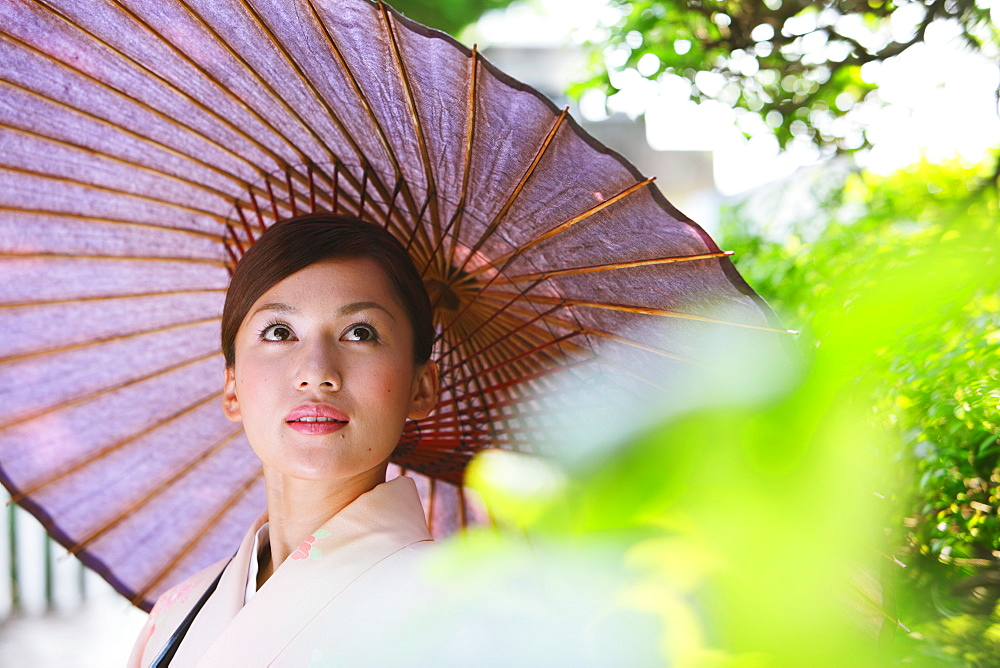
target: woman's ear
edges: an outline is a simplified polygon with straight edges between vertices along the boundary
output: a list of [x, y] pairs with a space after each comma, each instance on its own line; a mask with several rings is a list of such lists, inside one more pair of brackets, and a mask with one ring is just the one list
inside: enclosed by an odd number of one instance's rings
[[438, 394], [438, 369], [435, 361], [431, 360], [418, 367], [414, 381], [410, 410], [407, 418], [415, 420], [426, 418], [436, 405]]
[[242, 418], [239, 406], [239, 401], [236, 392], [236, 388], [235, 371], [234, 367], [227, 367], [225, 371], [225, 379], [222, 403], [223, 412], [226, 418], [234, 422], [241, 422]]

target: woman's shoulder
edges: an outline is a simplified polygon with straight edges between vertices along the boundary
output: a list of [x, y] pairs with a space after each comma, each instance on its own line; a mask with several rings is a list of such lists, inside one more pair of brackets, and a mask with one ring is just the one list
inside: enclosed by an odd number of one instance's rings
[[185, 614], [199, 599], [205, 591], [218, 576], [231, 559], [225, 558], [208, 566], [168, 589], [160, 595], [151, 611], [151, 615], [163, 616], [169, 613], [175, 613], [183, 609]]
[[129, 668], [133, 668], [148, 664], [151, 653], [164, 645], [167, 639], [229, 562], [228, 558], [219, 561], [203, 569], [168, 589], [160, 595], [152, 609], [145, 625], [135, 643], [128, 664]]

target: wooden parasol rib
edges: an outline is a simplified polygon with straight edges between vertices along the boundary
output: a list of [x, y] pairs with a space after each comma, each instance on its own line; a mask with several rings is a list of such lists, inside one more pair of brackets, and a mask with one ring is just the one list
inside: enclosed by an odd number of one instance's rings
[[[369, 119], [381, 145], [391, 163], [396, 181], [405, 178], [398, 160], [385, 132], [374, 113], [370, 102], [362, 89], [341, 50], [326, 25], [320, 17], [312, 0], [306, 1], [315, 22], [325, 37], [333, 55], [345, 75]], [[340, 119], [312, 82], [296, 64], [296, 68], [317, 99], [338, 126], [356, 152], [365, 170], [365, 174], [372, 170], [371, 176], [375, 177], [378, 191], [383, 198], [387, 199], [388, 190], [382, 181], [374, 171], [374, 167], [361, 150]], [[416, 211], [416, 201], [411, 192], [408, 183], [404, 181], [403, 186], [404, 199], [411, 213]], [[401, 224], [408, 234], [413, 230], [407, 229], [405, 219]], [[247, 7], [245, 0], [240, 1]]]
[[[382, 0], [378, 0], [380, 14], [389, 42], [390, 48], [404, 91], [414, 130], [419, 147], [430, 208], [431, 222], [436, 233], [436, 244], [440, 243], [442, 236], [442, 228], [437, 199], [437, 191], [426, 140], [413, 92], [410, 79], [400, 54], [396, 35], [392, 25], [392, 20], [386, 7]], [[422, 214], [417, 217], [414, 227], [420, 229], [424, 229], [420, 222], [423, 218]], [[429, 242], [425, 247], [429, 254], [430, 250]]]
[[[442, 257], [439, 261], [439, 275], [444, 276], [448, 267], [454, 264], [457, 247], [461, 232], [462, 220], [465, 214], [471, 168], [472, 150], [475, 134], [477, 107], [477, 95], [479, 56], [477, 45], [473, 45], [469, 65], [470, 69], [468, 93], [466, 133], [464, 145], [464, 153], [462, 178], [459, 201], [445, 231], [444, 238], [448, 237], [450, 232], [451, 241], [446, 260]], [[431, 263], [430, 259], [421, 270], [421, 276], [423, 277]], [[431, 257], [439, 257], [438, 248], [434, 248]]]
[[[751, 329], [787, 334], [795, 334], [796, 332], [789, 330], [729, 321], [703, 316], [655, 308], [566, 298], [559, 298], [534, 295], [524, 295], [524, 300], [534, 303], [545, 304], [558, 304], [565, 307], [583, 307], [619, 311], [652, 316], [678, 318]], [[496, 299], [500, 297], [483, 292], [483, 299]]]
[[43, 415], [62, 410], [77, 405], [150, 379], [217, 356], [220, 352], [214, 352], [179, 362], [151, 373], [84, 395], [78, 396], [68, 401], [41, 409], [15, 419], [0, 423], [0, 431], [6, 430], [17, 425], [37, 418]]
[[220, 317], [208, 317], [201, 319], [176, 323], [160, 327], [141, 330], [125, 334], [89, 340], [84, 342], [48, 348], [14, 355], [0, 356], [0, 364], [6, 364], [36, 357], [76, 350], [112, 342], [179, 329], [191, 326], [220, 320]]
[[197, 208], [143, 194], [133, 193], [115, 188], [95, 184], [67, 177], [49, 174], [20, 167], [14, 167], [6, 165], [0, 165], [1, 170], [33, 177], [33, 178], [51, 180], [59, 183], [70, 184], [102, 192], [131, 197], [141, 200], [172, 207], [214, 220], [220, 223], [224, 223], [224, 218], [215, 212]]
[[62, 211], [48, 210], [41, 208], [30, 209], [26, 208], [0, 205], [0, 212], [17, 214], [38, 215], [69, 219], [76, 221], [85, 221], [135, 227], [139, 228], [181, 233], [222, 243], [225, 237], [210, 232], [183, 227], [175, 227], [151, 222], [117, 219], [105, 217], [84, 215]]
[[201, 289], [181, 290], [172, 290], [156, 292], [135, 293], [77, 297], [73, 298], [0, 303], [0, 309], [11, 308], [21, 308], [85, 302], [127, 299], [150, 297], [183, 295], [207, 293], [226, 293], [225, 288], [205, 288]]
[[[70, 112], [99, 124], [116, 132], [157, 148], [177, 157], [190, 161], [202, 168], [217, 174], [238, 184], [242, 184], [244, 180], [228, 171], [154, 139], [115, 124], [97, 115], [75, 107], [61, 101], [0, 77], [0, 83]], [[70, 143], [64, 140], [41, 134], [5, 123], [1, 126], [54, 141], [58, 141], [83, 150], [92, 150], [81, 145]], [[212, 192], [218, 192], [198, 182], [190, 180], [184, 180], [190, 185]], [[181, 177], [157, 170], [161, 174], [177, 179]], [[154, 169], [148, 167], [142, 166], [146, 169]]]
[[148, 593], [157, 587], [160, 583], [177, 565], [201, 540], [244, 495], [263, 475], [262, 469], [258, 468], [212, 516], [184, 545], [182, 549], [173, 554], [171, 558], [133, 598], [131, 603], [136, 604], [145, 599]]
[[445, 287], [450, 287], [463, 276], [466, 266], [471, 259], [481, 248], [484, 243], [497, 229], [527, 183], [551, 144], [568, 114], [568, 107], [565, 107], [556, 119], [538, 149], [534, 157], [523, 175], [491, 222], [481, 236], [474, 243], [466, 257], [459, 266], [454, 268]]
[[527, 274], [509, 276], [505, 275], [498, 276], [494, 283], [503, 284], [514, 284], [526, 282], [540, 281], [562, 276], [583, 274], [648, 266], [718, 258], [733, 255], [733, 251], [720, 251], [715, 252], [683, 256], [677, 256], [631, 261], [604, 264], [545, 271]]
[[33, 258], [56, 259], [85, 260], [120, 261], [128, 261], [173, 262], [187, 264], [201, 264], [222, 267], [226, 266], [224, 261], [206, 258], [194, 258], [179, 256], [163, 256], [102, 255], [78, 253], [74, 254], [69, 253], [18, 252], [0, 251], [0, 258]]
[[[567, 230], [573, 226], [632, 194], [651, 184], [656, 180], [654, 176], [631, 186], [581, 213], [574, 216], [532, 240], [507, 253], [496, 258], [491, 263], [491, 267], [500, 267], [499, 272], [508, 266], [512, 260], [534, 246]], [[469, 271], [469, 276], [484, 272], [485, 266], [477, 270]]]
[[50, 485], [90, 465], [95, 463], [112, 453], [117, 451], [159, 428], [168, 424], [194, 411], [210, 402], [222, 396], [222, 392], [216, 392], [183, 407], [170, 415], [163, 418], [141, 431], [126, 438], [109, 444], [98, 450], [41, 480], [24, 487], [16, 494], [12, 495], [9, 504], [19, 503], [23, 499], [32, 495], [44, 489]]
[[207, 448], [171, 476], [152, 487], [141, 497], [125, 508], [116, 516], [95, 529], [77, 541], [75, 545], [71, 547], [69, 551], [74, 554], [87, 547], [93, 542], [120, 524], [154, 498], [176, 482], [186, 476], [199, 465], [218, 452], [242, 433], [242, 426], [235, 428], [213, 445]]
[[[216, 111], [147, 68], [100, 37], [80, 26], [53, 7], [34, 0], [35, 4], [47, 10], [77, 31], [87, 36], [124, 60], [184, 98], [190, 103], [212, 117], [259, 150], [273, 159], [276, 165], [281, 165], [281, 160], [279, 156], [248, 134], [236, 124], [220, 115]], [[182, 128], [246, 164], [262, 175], [265, 173], [261, 168], [241, 156], [236, 152], [207, 135], [114, 88], [77, 68], [9, 34], [0, 27], [0, 34], [29, 50], [50, 60], [61, 68], [73, 72], [113, 94], [126, 100], [176, 127]]]

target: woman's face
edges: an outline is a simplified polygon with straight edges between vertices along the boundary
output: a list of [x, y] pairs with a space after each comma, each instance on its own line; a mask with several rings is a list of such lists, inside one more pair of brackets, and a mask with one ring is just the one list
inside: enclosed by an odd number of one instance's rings
[[437, 372], [432, 362], [416, 367], [413, 360], [412, 327], [386, 273], [373, 259], [361, 257], [319, 261], [278, 282], [255, 302], [238, 330], [235, 341], [235, 366], [226, 371], [224, 410], [229, 419], [242, 422], [250, 444], [265, 466], [292, 477], [314, 480], [351, 478], [382, 468], [400, 438], [406, 418], [419, 419], [427, 416], [436, 402]]

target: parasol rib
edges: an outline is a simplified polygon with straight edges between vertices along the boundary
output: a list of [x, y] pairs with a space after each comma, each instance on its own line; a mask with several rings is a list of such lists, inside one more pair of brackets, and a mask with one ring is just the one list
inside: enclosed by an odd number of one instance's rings
[[[421, 263], [422, 253], [426, 251], [426, 248], [417, 247], [413, 247], [413, 242], [416, 236], [411, 234], [404, 245], [415, 267]], [[418, 226], [423, 219], [427, 209], [432, 199], [433, 193], [428, 193], [428, 197], [425, 200], [415, 220]], [[383, 223], [383, 227], [387, 229], [387, 225]], [[424, 260], [425, 263], [431, 259]]]
[[502, 272], [505, 267], [509, 265], [512, 260], [534, 246], [566, 230], [617, 202], [651, 184], [655, 181], [655, 176], [632, 185], [628, 188], [558, 225], [532, 240], [507, 253], [496, 258], [489, 264], [468, 272], [468, 276], [474, 276], [490, 268], [500, 266], [498, 272]]
[[[509, 318], [516, 322], [506, 324], [501, 327], [494, 324], [489, 325], [495, 331], [498, 338], [504, 338], [508, 336], [516, 336], [522, 344], [526, 342], [530, 344], [529, 335], [533, 335], [536, 340], [543, 340], [549, 338], [550, 333], [533, 326], [534, 321], [540, 318], [536, 312], [528, 312], [528, 316], [534, 316], [532, 320], [526, 321], [513, 317], [511, 313], [506, 311], [511, 304], [511, 302], [498, 309], [490, 317], [491, 322], [497, 316]], [[461, 342], [454, 349], [462, 348], [461, 354], [456, 354], [457, 361], [451, 363], [459, 367], [466, 365], [481, 351], [485, 354], [493, 344], [492, 333], [488, 337], [469, 335], [469, 346]], [[564, 328], [573, 331], [579, 331], [585, 328], [581, 325], [567, 324]], [[574, 352], [580, 352], [584, 349], [573, 345]], [[485, 337], [488, 342], [485, 346], [478, 340]], [[561, 307], [557, 306], [543, 313], [547, 314]], [[543, 314], [542, 319], [547, 321]]]
[[[245, 132], [236, 124], [220, 115], [213, 109], [161, 77], [105, 41], [105, 40], [81, 27], [53, 8], [34, 0], [35, 4], [46, 9], [53, 15], [58, 17], [71, 27], [84, 34], [144, 72], [157, 79], [168, 88], [178, 93], [193, 105], [212, 117], [274, 160], [277, 166], [283, 163], [279, 156]], [[168, 115], [114, 88], [91, 75], [11, 35], [0, 28], [0, 34], [21, 46], [52, 61], [61, 68], [73, 72], [108, 91], [137, 105], [172, 125], [186, 130], [248, 165], [261, 175], [265, 173], [260, 167], [214, 139]]]
[[[234, 267], [246, 252], [232, 224], [227, 220], [225, 225], [229, 236], [225, 243], [225, 250]], [[249, 229], [247, 222], [240, 207], [235, 207], [243, 224], [245, 232], [247, 235], [248, 239], [252, 239], [252, 234]], [[238, 257], [232, 248], [234, 244], [239, 254]]]
[[620, 343], [666, 358], [699, 366], [703, 366], [701, 362], [672, 353], [663, 350], [631, 339], [595, 328], [586, 328], [582, 333], [585, 335], [593, 335]]
[[[164, 143], [113, 123], [101, 117], [63, 102], [0, 77], [0, 82], [10, 87], [76, 114], [111, 129], [116, 132], [156, 147], [177, 157], [182, 158], [232, 181], [241, 185], [245, 180], [228, 171], [168, 145]], [[4, 123], [0, 127], [6, 127], [10, 129], [66, 144], [83, 150], [94, 151], [89, 148], [63, 140]], [[219, 191], [194, 181], [183, 180], [191, 185], [214, 193]], [[156, 169], [157, 172], [173, 178], [181, 178]], [[103, 153], [96, 153], [110, 157], [116, 157]], [[143, 165], [143, 169], [153, 169]]]
[[[466, 387], [470, 384], [475, 387], [475, 391], [480, 397], [484, 395], [484, 389], [482, 386], [483, 378], [478, 375], [473, 375], [466, 381]], [[485, 421], [490, 421], [493, 412], [491, 407], [485, 403], [479, 403], [478, 412], [482, 414]], [[457, 401], [458, 393], [452, 393], [456, 398], [456, 406], [458, 405]]]
[[[249, 244], [253, 244], [256, 241], [252, 230], [257, 230], [259, 234], [263, 232], [262, 222], [259, 218], [259, 210], [258, 213], [258, 221], [256, 226], [251, 226], [243, 207], [238, 205], [234, 207]], [[233, 239], [237, 244], [241, 253], [245, 252], [238, 240], [238, 239], [228, 219], [226, 223], [227, 230], [231, 233]], [[256, 211], [257, 209], [251, 193], [251, 206]]]
[[63, 218], [67, 218], [73, 220], [86, 221], [136, 227], [182, 233], [208, 239], [217, 242], [224, 242], [224, 237], [213, 233], [184, 227], [171, 227], [153, 223], [84, 215], [69, 212], [48, 210], [37, 208], [32, 209], [0, 205], [0, 211], [19, 214], [40, 215]]
[[[634, 340], [599, 329], [591, 327], [583, 327], [583, 333], [587, 335], [593, 335], [612, 340], [668, 358], [683, 362], [699, 365], [699, 362]], [[577, 323], [550, 314], [564, 306], [560, 304], [545, 312], [540, 316], [544, 321], [567, 330], [573, 330], [581, 326]], [[509, 312], [527, 316], [537, 313], [532, 310], [511, 308]]]
[[102, 192], [131, 197], [176, 208], [185, 211], [207, 217], [224, 224], [224, 219], [218, 214], [214, 212], [187, 206], [147, 195], [129, 192], [62, 176], [48, 174], [20, 167], [14, 167], [6, 165], [0, 165], [0, 169], [19, 174], [75, 185]]
[[[478, 350], [486, 350], [502, 342], [515, 335], [523, 329], [529, 328], [536, 322], [541, 319], [542, 313], [537, 313], [531, 320], [520, 320], [516, 326], [508, 328], [502, 335], [491, 342], [481, 349], [471, 349], [468, 354], [475, 355]], [[485, 320], [469, 333], [454, 343], [451, 349], [443, 354], [448, 355], [456, 352], [457, 348], [468, 341], [469, 337], [476, 333], [480, 329], [506, 311], [503, 309], [498, 309], [486, 320]], [[550, 313], [559, 309], [558, 305], [543, 313]], [[459, 364], [462, 364], [462, 357], [459, 357]]]
[[[404, 174], [398, 159], [385, 131], [374, 112], [371, 104], [352, 70], [347, 63], [342, 51], [318, 13], [312, 0], [308, 0], [307, 4], [315, 21], [322, 31], [338, 63], [361, 104], [384, 151], [392, 166], [395, 179], [402, 182], [402, 193], [410, 214], [415, 214], [417, 209], [417, 202], [409, 187], [409, 181]], [[412, 226], [421, 233], [425, 243], [430, 247], [425, 232], [416, 220]], [[379, 178], [380, 195], [385, 196], [385, 187]], [[404, 223], [402, 230], [409, 235], [414, 230], [407, 230]], [[374, 169], [369, 160], [365, 162], [366, 168]]]
[[[456, 356], [458, 359], [449, 359], [449, 368], [465, 369], [474, 364], [475, 360], [480, 357], [495, 365], [508, 357], [491, 350], [491, 345], [477, 347], [471, 346], [469, 351], [464, 352], [462, 356]], [[521, 345], [534, 345], [551, 341], [551, 334], [538, 329], [521, 328], [517, 336], [518, 342], [513, 347], [517, 348]], [[588, 351], [585, 347], [572, 344], [568, 344], [569, 350], [563, 352], [572, 352], [578, 354], [583, 354]], [[480, 374], [486, 373], [487, 369], [476, 368], [475, 373]], [[571, 331], [575, 335], [581, 332], [583, 328], [577, 328]], [[550, 362], [557, 364], [561, 360], [551, 359]], [[529, 337], [528, 333], [534, 335]], [[503, 332], [503, 328], [498, 331]]]
[[536, 273], [511, 276], [499, 275], [494, 282], [498, 284], [515, 284], [519, 283], [546, 280], [556, 277], [571, 275], [576, 275], [613, 270], [617, 270], [709, 259], [734, 255], [732, 251], [721, 251], [709, 253], [683, 256], [675, 256], [642, 260], [612, 263], [538, 272]]
[[[402, 189], [402, 183], [398, 178], [394, 187], [391, 199], [387, 208], [386, 214], [381, 224], [382, 228], [388, 230], [391, 217], [391, 212], [395, 210], [395, 203]], [[426, 201], [416, 219], [418, 223], [423, 218], [423, 214], [429, 200]], [[413, 236], [411, 235], [406, 245], [408, 252], [410, 243], [413, 239]], [[417, 228], [419, 225], [415, 225]]]
[[5, 364], [20, 361], [34, 357], [71, 351], [111, 342], [119, 341], [140, 336], [159, 333], [220, 320], [218, 316], [177, 323], [161, 327], [148, 329], [121, 335], [91, 340], [85, 342], [50, 348], [14, 355], [0, 357], [0, 364]]
[[[569, 406], [546, 406], [520, 409], [514, 413], [502, 413], [497, 420], [507, 423], [522, 421], [532, 418], [546, 418], [565, 413], [572, 413], [580, 410], [580, 406], [576, 405]], [[419, 423], [423, 427], [433, 427], [435, 436], [440, 435], [446, 436], [454, 431], [447, 428], [447, 425], [456, 423], [447, 421], [437, 423], [433, 421]], [[524, 399], [518, 399], [512, 403], [519, 404], [524, 403]], [[424, 441], [420, 440], [422, 446]]]
[[[735, 322], [702, 316], [655, 308], [564, 298], [557, 298], [532, 295], [525, 295], [524, 300], [535, 303], [546, 304], [559, 304], [566, 307], [583, 307], [619, 311], [653, 316], [678, 318], [764, 331], [786, 334], [794, 334], [794, 331], [744, 323]], [[484, 292], [483, 298], [497, 299], [499, 297]]]
[[[547, 351], [542, 359], [537, 359], [530, 362], [521, 361], [519, 356], [515, 357], [492, 350], [487, 345], [482, 348], [483, 352], [479, 353], [475, 350], [470, 350], [467, 356], [449, 362], [449, 366], [458, 364], [457, 369], [463, 369], [471, 363], [470, 359], [476, 359], [475, 355], [480, 354], [489, 365], [481, 369], [475, 369], [474, 375], [490, 374], [504, 366], [517, 361], [518, 366], [528, 364], [535, 368], [540, 365], [545, 366], [562, 364], [564, 355], [584, 355], [590, 349], [567, 340], [563, 337], [542, 339], [541, 343], [537, 342], [542, 338], [537, 336], [532, 340], [519, 339], [509, 347], [516, 348], [523, 346], [532, 346], [536, 353], [540, 350]], [[558, 343], [562, 344], [559, 348], [560, 356], [556, 356], [549, 353], [547, 348]], [[578, 330], [571, 333], [574, 338], [584, 331]]]
[[156, 496], [192, 471], [200, 464], [218, 452], [243, 432], [241, 426], [234, 429], [215, 444], [205, 450], [173, 475], [151, 488], [146, 494], [135, 501], [114, 518], [92, 531], [73, 545], [68, 551], [73, 554], [87, 547], [106, 533], [113, 529]]
[[277, 204], [273, 189], [272, 182], [269, 178], [265, 182], [268, 197], [271, 204], [271, 210], [274, 221], [281, 220], [278, 211]]
[[137, 261], [154, 261], [175, 262], [187, 264], [204, 264], [222, 267], [227, 266], [224, 261], [206, 258], [194, 258], [179, 256], [168, 257], [148, 256], [102, 255], [91, 255], [80, 253], [50, 253], [28, 252], [20, 253], [16, 252], [0, 251], [0, 258], [39, 258], [50, 259], [95, 260], [110, 261], [114, 260]]
[[[247, 188], [251, 206], [256, 215], [258, 223], [258, 229], [262, 230], [266, 230], [267, 226], [264, 216], [253, 190], [248, 186]], [[244, 228], [247, 229], [249, 225], [245, 219], [243, 221]], [[254, 239], [251, 237], [249, 242], [253, 243]], [[238, 211], [241, 207], [237, 207]]]
[[[467, 112], [467, 127], [464, 148], [463, 170], [459, 202], [445, 232], [445, 238], [453, 228], [447, 260], [442, 262], [442, 276], [446, 268], [454, 264], [455, 255], [461, 233], [462, 222], [465, 212], [471, 169], [472, 149], [475, 135], [477, 103], [479, 56], [477, 44], [472, 46], [470, 61], [469, 90]], [[425, 274], [430, 262], [428, 262], [421, 271], [421, 277]], [[439, 249], [435, 249], [431, 257], [436, 257]]]
[[[438, 245], [442, 237], [442, 230], [436, 195], [436, 186], [426, 141], [416, 104], [409, 76], [407, 72], [400, 53], [396, 34], [393, 28], [388, 9], [382, 0], [377, 0], [381, 17], [388, 37], [392, 55], [403, 86], [407, 104], [418, 143], [426, 182], [432, 224], [436, 232]], [[423, 217], [419, 216], [414, 228], [423, 229], [419, 222]]]
[[168, 232], [176, 232], [202, 238], [221, 243], [225, 238], [217, 234], [200, 230], [195, 230], [188, 227], [170, 227], [154, 223], [149, 223], [132, 220], [124, 220], [120, 218], [108, 218], [101, 216], [87, 216], [67, 211], [54, 211], [50, 209], [27, 209], [23, 207], [0, 205], [0, 211], [10, 213], [25, 214], [31, 216], [50, 216], [54, 218], [67, 218], [74, 221], [84, 221], [98, 223], [106, 223], [110, 225], [120, 225], [137, 227], [150, 230], [162, 230]]
[[8, 505], [18, 503], [23, 499], [38, 492], [52, 484], [97, 461], [137, 440], [143, 436], [179, 418], [192, 412], [198, 408], [221, 396], [223, 392], [216, 392], [195, 402], [160, 420], [138, 433], [104, 447], [94, 453], [89, 453], [87, 457], [52, 475], [23, 488], [9, 500]]
[[362, 185], [359, 197], [358, 210], [358, 218], [363, 217], [363, 212], [367, 194], [367, 187], [369, 172], [370, 171], [368, 165], [366, 165], [363, 171], [362, 178]]
[[469, 261], [480, 249], [485, 242], [496, 230], [534, 172], [549, 147], [562, 124], [568, 114], [568, 107], [565, 107], [556, 119], [528, 167], [502, 207], [497, 213], [482, 235], [475, 243], [459, 267], [453, 270], [452, 274], [447, 283], [447, 288], [451, 286], [463, 273]]
[[589, 363], [599, 359], [596, 355], [588, 358], [577, 360], [558, 367], [552, 367], [538, 371], [480, 389], [482, 395], [493, 393], [506, 389], [515, 384], [543, 378], [552, 374]]
[[[490, 366], [479, 371], [476, 375], [488, 375], [502, 368], [507, 365], [514, 364], [530, 356], [546, 350], [553, 346], [558, 346], [565, 341], [582, 333], [578, 331], [576, 332], [571, 332], [561, 337], [551, 340], [520, 353], [516, 356], [502, 359]], [[443, 387], [444, 390], [453, 390], [456, 388], [452, 385]]]
[[[306, 86], [331, 117], [346, 140], [361, 160], [365, 160], [364, 155], [333, 111], [325, 102], [308, 79], [304, 75], [298, 65], [283, 48], [273, 33], [260, 16], [245, 1], [241, 0], [241, 3], [248, 14], [268, 37], [285, 60], [295, 71]], [[315, 133], [315, 129], [303, 120], [293, 109], [292, 114], [307, 132], [314, 136], [318, 144], [330, 158], [335, 165], [339, 160], [336, 154]], [[287, 110], [290, 106], [270, 85], [264, 84], [271, 93]], [[288, 166], [285, 160], [269, 152], [279, 170]], [[357, 181], [353, 174], [348, 173], [345, 178], [357, 187]], [[262, 179], [266, 178], [267, 172], [257, 169]], [[192, 16], [199, 20], [201, 18], [192, 12]], [[312, 162], [307, 159], [302, 162]]]
[[[529, 401], [534, 401], [549, 398], [557, 398], [565, 395], [565, 389], [551, 389], [544, 392], [533, 392], [530, 399], [523, 397], [512, 397], [494, 402], [492, 406], [496, 409], [501, 409], [510, 406], [517, 406]], [[461, 413], [456, 413], [451, 411], [436, 412], [432, 415], [424, 420], [419, 421], [419, 426], [423, 427], [428, 425], [433, 426], [437, 424], [445, 425], [450, 423], [455, 424], [457, 419], [461, 418]]]
[[[182, 50], [172, 41], [167, 39], [118, 0], [112, 0], [119, 10], [127, 14], [149, 32], [159, 38], [160, 42], [169, 48], [211, 82], [228, 98], [240, 106], [296, 153], [301, 164], [308, 161], [308, 154], [254, 108], [239, 96], [232, 93], [228, 86], [220, 81]], [[219, 33], [183, 0], [177, 0], [187, 13], [212, 36], [216, 44], [224, 49], [243, 66], [245, 72], [250, 75], [271, 94], [300, 125], [304, 129], [311, 134], [319, 146], [325, 148], [328, 155], [333, 155], [318, 136], [313, 135], [312, 129], [276, 92]], [[284, 161], [276, 160], [278, 164]]]
[[[291, 175], [293, 171], [290, 166], [286, 166], [285, 171], [285, 178], [286, 192], [289, 193], [288, 204], [291, 208], [292, 217], [297, 217], [299, 214], [295, 202], [297, 197], [297, 193], [293, 187]], [[313, 184], [310, 178], [308, 185], [310, 188], [310, 196], [314, 195], [311, 190]]]
[[[316, 211], [316, 195], [317, 193], [315, 184], [314, 167], [311, 163], [307, 163], [308, 192], [309, 196], [309, 211], [314, 212]], [[335, 203], [332, 210], [336, 210]]]
[[[519, 293], [511, 293], [511, 298], [506, 304], [494, 309], [492, 313], [488, 317], [484, 319], [472, 330], [457, 338], [451, 343], [451, 347], [445, 354], [450, 354], [474, 335], [479, 332], [479, 330], [488, 325], [495, 319], [505, 313], [508, 307], [512, 305], [518, 301]], [[449, 324], [450, 325], [459, 321], [456, 315]], [[444, 332], [449, 330], [443, 327], [441, 335], [444, 338]], [[523, 326], [527, 327], [534, 319]]]
[[[338, 64], [344, 73], [372, 123], [381, 145], [392, 165], [395, 179], [403, 178], [403, 174], [382, 127], [378, 122], [368, 100], [347, 64], [342, 52], [319, 15], [312, 0], [307, 0], [307, 5], [315, 22], [325, 37]], [[332, 107], [320, 93], [312, 81], [292, 58], [282, 49], [286, 56], [315, 98], [324, 108], [355, 152], [361, 162], [366, 174], [370, 168], [374, 173], [374, 167], [369, 160]], [[378, 192], [383, 198], [387, 198], [388, 189], [376, 172], [373, 174]], [[415, 210], [415, 200], [404, 183], [405, 190], [404, 195], [411, 212]], [[264, 26], [264, 22], [249, 7], [245, 0], [240, 0]], [[400, 221], [401, 229], [408, 233], [405, 221]], [[269, 35], [274, 39], [274, 34], [266, 27]], [[281, 44], [275, 39], [276, 47]]]
[[334, 165], [334, 170], [332, 178], [332, 189], [331, 187], [333, 202], [333, 210], [336, 211], [337, 209], [339, 194], [339, 181], [340, 163], [336, 162]]
[[464, 528], [468, 527], [468, 521], [466, 504], [467, 502], [465, 497], [464, 486], [459, 486], [457, 490], [459, 498], [458, 506], [459, 512], [459, 518], [460, 526]]
[[[570, 228], [577, 223], [588, 218], [603, 209], [652, 183], [655, 176], [635, 184], [603, 202], [555, 227], [533, 240], [481, 267], [468, 273], [463, 279], [467, 281], [477, 274], [495, 267], [500, 266], [485, 283], [480, 285], [475, 293], [468, 298], [466, 304], [451, 320], [454, 321], [461, 317], [470, 304], [475, 303], [476, 298], [490, 287], [496, 279], [516, 257], [535, 245]], [[525, 291], [529, 291], [535, 287], [537, 281]]]
[[200, 541], [203, 536], [208, 533], [231, 508], [263, 475], [262, 469], [258, 468], [254, 473], [219, 509], [195, 534], [185, 545], [182, 549], [173, 554], [168, 562], [141, 591], [137, 592], [133, 598], [131, 603], [136, 604], [146, 598], [149, 591], [153, 590]]
[[120, 383], [110, 387], [101, 389], [86, 395], [78, 396], [63, 403], [41, 409], [22, 417], [2, 423], [0, 423], [0, 432], [12, 427], [48, 414], [74, 406], [138, 383], [160, 375], [166, 374], [181, 368], [218, 356], [220, 351], [214, 352], [177, 363], [143, 376]]
[[60, 299], [20, 302], [0, 303], [0, 309], [9, 308], [20, 308], [85, 302], [150, 297], [184, 295], [206, 293], [226, 293], [226, 288], [204, 288], [200, 289], [137, 293], [110, 295], [71, 297]]
[[603, 359], [602, 364], [611, 367], [624, 374], [630, 377], [640, 381], [646, 384], [658, 392], [663, 393], [667, 392], [669, 389], [666, 385], [662, 385], [642, 376], [638, 375], [635, 371], [615, 362]]

